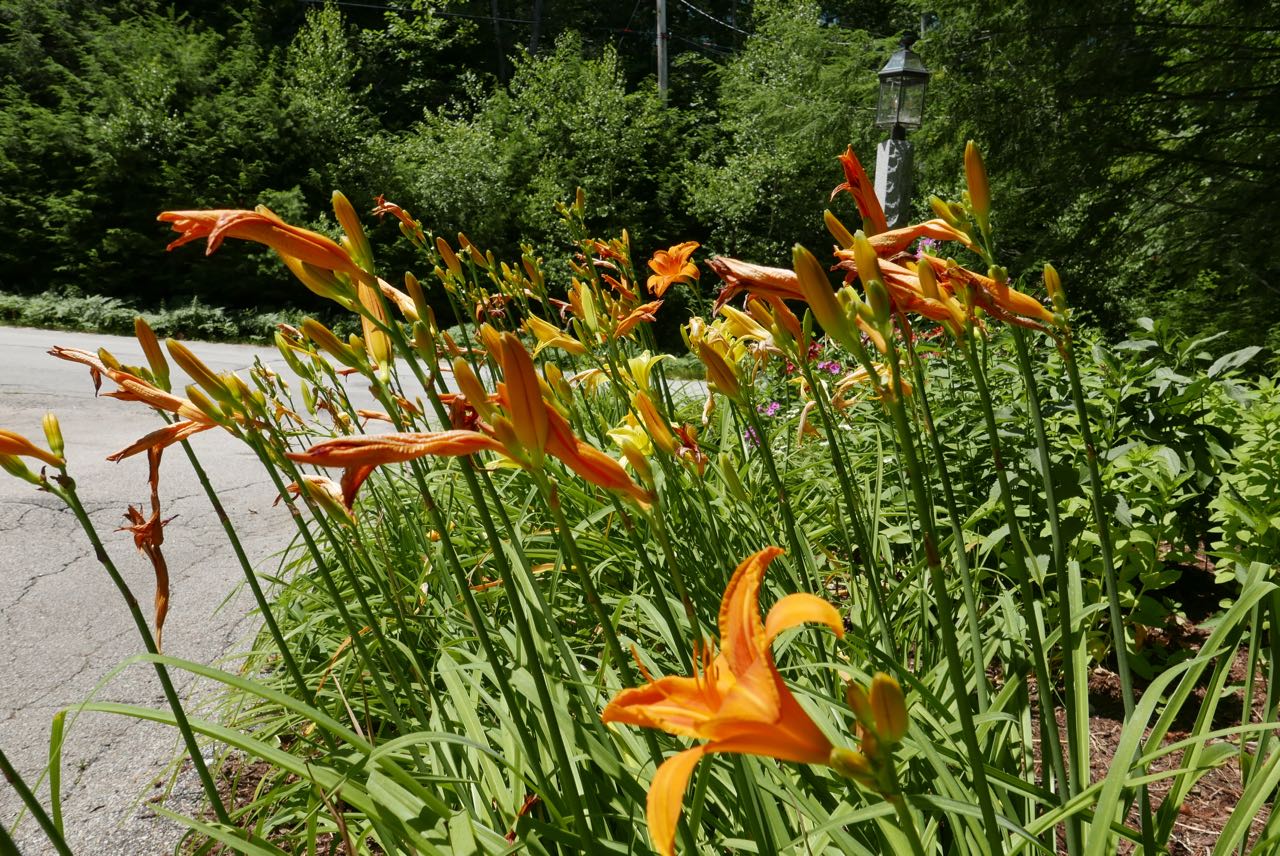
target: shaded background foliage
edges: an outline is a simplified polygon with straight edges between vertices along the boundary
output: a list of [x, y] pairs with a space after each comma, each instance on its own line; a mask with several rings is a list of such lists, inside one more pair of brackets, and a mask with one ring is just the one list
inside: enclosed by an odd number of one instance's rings
[[[383, 192], [442, 235], [461, 231], [502, 255], [559, 240], [550, 206], [582, 185], [600, 232], [628, 228], [639, 254], [684, 238], [761, 262], [782, 263], [795, 237], [818, 249], [828, 244], [819, 215], [838, 174], [832, 158], [849, 143], [869, 162], [881, 133], [872, 126], [876, 72], [900, 35], [932, 11], [940, 22], [915, 47], [935, 73], [917, 159], [921, 215], [928, 191], [954, 196], [960, 146], [970, 136], [982, 143], [999, 198], [1001, 250], [1017, 271], [1052, 258], [1095, 323], [1118, 332], [1140, 313], [1154, 314], [1187, 331], [1227, 330], [1222, 349], [1254, 343], [1280, 348], [1279, 274], [1270, 247], [1280, 210], [1274, 203], [1280, 167], [1280, 10], [1275, 2], [1114, 0], [1087, 3], [861, 0], [815, 3], [774, 0], [671, 0], [672, 85], [666, 108], [655, 93], [651, 3], [601, 4], [577, 0], [414, 0], [322, 5], [294, 0], [242, 0], [216, 4], [154, 0], [0, 0], [0, 290], [22, 294], [66, 287], [151, 307], [200, 300], [230, 309], [316, 308], [262, 252], [164, 254], [160, 209], [268, 205], [290, 220], [329, 229], [316, 214], [339, 186], [362, 204]], [[388, 274], [412, 264], [408, 255], [381, 259]]]

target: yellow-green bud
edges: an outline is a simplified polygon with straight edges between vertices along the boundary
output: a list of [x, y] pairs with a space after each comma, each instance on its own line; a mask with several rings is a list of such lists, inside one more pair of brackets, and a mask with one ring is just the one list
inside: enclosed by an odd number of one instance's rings
[[989, 218], [991, 202], [987, 172], [980, 152], [975, 142], [971, 140], [966, 145], [964, 161], [970, 204], [979, 227], [984, 235], [990, 231]]
[[882, 281], [878, 279], [864, 281], [867, 297], [867, 302], [871, 307], [877, 326], [884, 330], [888, 328], [892, 310], [892, 306], [888, 292]]
[[38, 486], [42, 485], [41, 479], [29, 469], [23, 460], [17, 456], [7, 455], [0, 455], [0, 467], [11, 475]]
[[866, 690], [859, 684], [851, 681], [846, 687], [846, 701], [860, 724], [866, 728], [871, 729], [875, 727], [874, 714]]
[[877, 788], [875, 772], [869, 760], [861, 753], [855, 750], [839, 747], [832, 750], [828, 760], [828, 765], [834, 769], [839, 775], [852, 779], [867, 788]]
[[64, 458], [65, 445], [59, 422], [55, 414], [48, 411], [44, 416], [42, 422], [44, 431], [50, 450], [57, 457]]
[[225, 383], [187, 347], [180, 342], [170, 338], [166, 342], [170, 355], [182, 370], [200, 386], [220, 402], [231, 402], [231, 393]]
[[143, 317], [137, 316], [134, 323], [135, 335], [144, 353], [156, 384], [167, 392], [170, 388], [169, 366], [154, 332]]
[[1056, 310], [1062, 313], [1067, 308], [1065, 292], [1062, 285], [1060, 277], [1055, 268], [1051, 264], [1045, 263], [1043, 276], [1046, 289]]
[[824, 221], [828, 230], [832, 236], [840, 246], [847, 249], [853, 247], [854, 243], [854, 236], [834, 214], [829, 209], [824, 211]]
[[372, 271], [372, 251], [359, 217], [348, 199], [340, 191], [335, 191], [332, 196], [332, 203], [335, 216], [346, 235], [352, 256], [357, 265], [366, 271]]
[[908, 717], [905, 699], [901, 688], [896, 679], [882, 671], [873, 677], [868, 696], [875, 722], [875, 732], [882, 741], [892, 744], [899, 743], [908, 731]]

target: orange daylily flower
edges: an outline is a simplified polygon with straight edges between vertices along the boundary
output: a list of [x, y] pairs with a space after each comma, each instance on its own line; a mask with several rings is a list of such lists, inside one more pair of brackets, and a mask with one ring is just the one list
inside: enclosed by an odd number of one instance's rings
[[850, 145], [845, 152], [838, 157], [847, 180], [832, 190], [831, 198], [835, 197], [841, 190], [846, 190], [853, 196], [864, 222], [864, 229], [870, 236], [888, 231], [887, 221], [880, 202], [875, 192], [874, 187]]
[[60, 468], [64, 466], [64, 460], [51, 452], [43, 449], [22, 435], [0, 428], [0, 455], [30, 457], [35, 458], [51, 466]]
[[689, 241], [656, 252], [648, 263], [649, 268], [655, 272], [647, 280], [648, 288], [654, 297], [661, 297], [670, 286], [678, 282], [688, 282], [700, 279], [700, 273], [696, 265], [689, 260], [693, 252], [700, 246], [697, 242]]
[[169, 222], [181, 235], [167, 246], [168, 251], [199, 238], [208, 238], [206, 255], [213, 253], [226, 237], [254, 241], [271, 247], [283, 255], [294, 258], [320, 269], [345, 273], [359, 281], [371, 282], [371, 277], [359, 267], [344, 248], [331, 239], [316, 232], [288, 224], [263, 206], [254, 211], [225, 209], [162, 212], [157, 219], [162, 222]]
[[505, 398], [504, 402], [510, 415], [516, 438], [534, 466], [540, 464], [547, 444], [548, 429], [547, 407], [543, 400], [541, 386], [531, 358], [524, 346], [515, 335], [509, 332], [503, 332], [499, 340], [500, 349], [496, 355], [503, 371]]
[[695, 657], [693, 676], [652, 679], [644, 686], [621, 691], [602, 713], [602, 720], [653, 728], [709, 741], [668, 758], [658, 769], [649, 788], [646, 814], [654, 847], [665, 856], [674, 854], [674, 839], [685, 790], [694, 767], [704, 755], [719, 752], [750, 754], [799, 763], [826, 764], [834, 747], [793, 696], [776, 669], [771, 650], [772, 641], [783, 631], [807, 622], [823, 623], [842, 638], [843, 625], [837, 609], [815, 595], [796, 593], [780, 599], [762, 622], [757, 601], [763, 576], [772, 560], [783, 552], [779, 547], [767, 547], [744, 560], [737, 568], [724, 593], [719, 616], [720, 650], [713, 660], [711, 647], [703, 647]]
[[1035, 298], [1013, 289], [1005, 283], [1000, 283], [995, 280], [937, 258], [926, 256], [920, 262], [929, 264], [940, 281], [959, 280], [970, 288], [976, 304], [998, 319], [1024, 326], [1035, 326], [1021, 319], [1031, 319], [1049, 324], [1055, 323], [1052, 312]]
[[868, 240], [878, 256], [885, 258], [893, 256], [904, 251], [909, 244], [918, 238], [927, 238], [938, 241], [954, 241], [977, 253], [978, 249], [968, 235], [941, 219], [932, 219], [921, 223], [868, 236]]
[[585, 480], [604, 488], [627, 494], [640, 503], [647, 505], [653, 500], [646, 490], [635, 483], [617, 461], [598, 449], [582, 441], [574, 434], [566, 419], [550, 405], [545, 405], [548, 424], [546, 451], [559, 459], [570, 469]]
[[709, 266], [726, 283], [716, 300], [715, 311], [741, 293], [749, 293], [761, 299], [776, 298], [782, 300], [805, 300], [804, 295], [794, 270], [767, 267], [726, 257], [717, 257], [709, 261]]
[[359, 467], [405, 462], [429, 455], [464, 456], [484, 451], [504, 452], [504, 448], [498, 441], [478, 432], [463, 430], [449, 430], [438, 432], [410, 432], [340, 437], [320, 442], [303, 452], [287, 453], [287, 457], [295, 462], [326, 467]]
[[109, 456], [106, 460], [117, 461], [149, 449], [162, 449], [174, 443], [185, 440], [197, 433], [216, 427], [217, 423], [188, 399], [171, 394], [128, 372], [108, 366], [96, 355], [82, 350], [56, 346], [47, 353], [58, 358], [89, 366], [96, 390], [104, 374], [120, 388], [102, 395], [124, 401], [138, 401], [160, 410], [173, 413], [183, 419], [149, 433], [125, 448]]
[[484, 451], [507, 452], [502, 443], [486, 435], [472, 430], [450, 430], [439, 432], [409, 432], [341, 437], [315, 444], [304, 452], [287, 453], [287, 457], [296, 462], [325, 467], [340, 467], [344, 470], [340, 482], [342, 504], [348, 509], [352, 508], [359, 488], [377, 466], [389, 463], [399, 463], [431, 455], [450, 456], [465, 456]]
[[624, 337], [642, 321], [653, 322], [656, 318], [655, 314], [664, 301], [656, 300], [641, 305], [637, 307], [627, 315], [619, 320], [613, 334], [615, 338]]

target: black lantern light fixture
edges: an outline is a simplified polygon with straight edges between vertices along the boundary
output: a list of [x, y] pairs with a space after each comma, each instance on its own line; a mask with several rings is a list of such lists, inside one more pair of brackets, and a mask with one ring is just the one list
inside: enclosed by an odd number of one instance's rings
[[913, 33], [903, 38], [889, 60], [879, 72], [879, 95], [876, 123], [878, 128], [890, 130], [892, 139], [905, 139], [906, 131], [918, 129], [922, 124], [925, 102], [925, 95], [930, 73], [919, 57], [911, 48], [917, 38]]

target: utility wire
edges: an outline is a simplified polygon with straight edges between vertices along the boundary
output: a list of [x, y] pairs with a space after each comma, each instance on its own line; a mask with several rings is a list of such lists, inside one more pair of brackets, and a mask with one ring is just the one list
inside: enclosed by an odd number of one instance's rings
[[686, 0], [678, 0], [681, 4], [697, 14], [719, 25], [744, 35], [752, 35], [749, 31], [744, 30], [734, 25], [717, 18]]
[[330, 3], [337, 6], [370, 9], [382, 11], [409, 14], [460, 18], [487, 21], [497, 21], [507, 23], [531, 24], [535, 22], [530, 18], [497, 17], [484, 15], [444, 11], [436, 9], [419, 9], [381, 4], [357, 2], [353, 0], [301, 0], [301, 2], [314, 5]]

